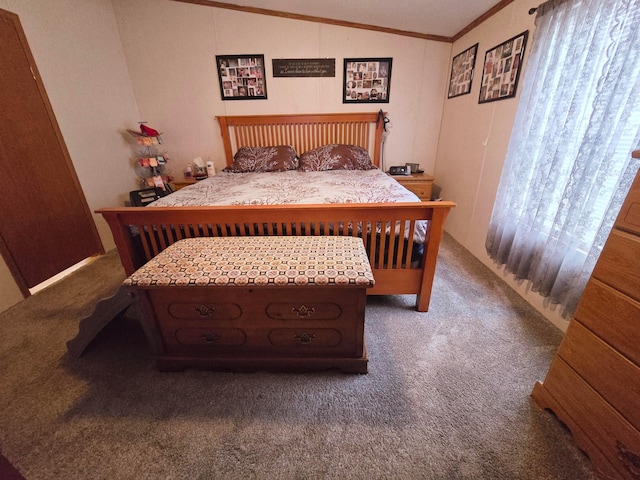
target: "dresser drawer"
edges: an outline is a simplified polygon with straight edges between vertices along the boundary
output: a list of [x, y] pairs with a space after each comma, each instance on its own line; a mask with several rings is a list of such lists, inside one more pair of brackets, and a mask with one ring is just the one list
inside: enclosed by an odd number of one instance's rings
[[431, 183], [424, 183], [413, 183], [405, 184], [405, 187], [412, 191], [414, 193], [422, 200], [427, 200], [427, 201], [431, 199], [431, 195], [432, 187]]
[[[632, 204], [624, 211], [622, 216], [617, 224], [618, 227], [635, 233], [640, 235], [640, 198], [638, 201]], [[640, 197], [640, 193], [636, 196]]]
[[639, 234], [640, 234], [640, 175], [635, 180], [635, 181], [616, 220], [616, 227]]
[[583, 379], [636, 428], [640, 428], [640, 367], [623, 356], [578, 322], [571, 322], [557, 354], [580, 375]]
[[640, 303], [595, 279], [591, 279], [586, 287], [575, 314], [575, 318], [598, 336], [611, 345], [623, 355], [640, 365], [640, 312]]
[[423, 201], [430, 201], [431, 199], [433, 183], [434, 180], [432, 176], [425, 174], [413, 174], [409, 176], [395, 176], [393, 177], [396, 181], [419, 197]]
[[606, 243], [595, 267], [593, 273], [594, 277], [635, 299], [640, 301], [640, 279], [639, 275], [640, 269], [640, 237], [614, 229], [611, 233]]
[[[573, 424], [579, 426], [580, 432], [573, 432], [574, 436], [578, 436], [583, 432], [599, 448], [599, 452], [589, 452], [597, 469], [606, 469], [607, 465], [603, 463], [596, 463], [600, 451], [618, 473], [607, 471], [602, 471], [609, 479], [621, 476], [628, 479], [637, 478], [640, 473], [640, 432], [627, 421], [609, 404], [599, 395], [569, 366], [560, 358], [556, 356], [544, 382], [544, 386], [571, 419], [567, 424]], [[562, 420], [562, 411], [558, 415]]]

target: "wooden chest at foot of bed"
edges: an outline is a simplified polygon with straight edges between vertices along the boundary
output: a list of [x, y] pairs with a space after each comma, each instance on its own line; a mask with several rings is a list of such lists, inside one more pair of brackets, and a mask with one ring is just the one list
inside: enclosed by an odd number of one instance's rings
[[129, 277], [124, 283], [135, 290], [143, 307], [143, 326], [156, 356], [155, 363], [160, 370], [178, 370], [189, 368], [240, 371], [272, 370], [279, 371], [309, 371], [338, 368], [346, 372], [367, 373], [367, 357], [364, 335], [366, 291], [374, 282], [362, 239], [355, 237], [219, 237], [182, 240], [169, 247]]

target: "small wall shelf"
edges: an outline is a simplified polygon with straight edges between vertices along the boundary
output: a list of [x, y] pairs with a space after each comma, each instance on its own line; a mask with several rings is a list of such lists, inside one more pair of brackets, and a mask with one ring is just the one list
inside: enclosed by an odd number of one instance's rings
[[159, 147], [163, 144], [161, 132], [154, 136], [147, 135], [128, 129], [127, 131], [134, 140], [136, 145], [134, 169], [136, 174], [140, 179], [140, 187], [145, 188], [154, 187], [159, 188], [169, 193], [173, 190], [170, 185], [172, 178], [168, 170], [167, 165], [168, 159], [164, 151], [160, 151]]

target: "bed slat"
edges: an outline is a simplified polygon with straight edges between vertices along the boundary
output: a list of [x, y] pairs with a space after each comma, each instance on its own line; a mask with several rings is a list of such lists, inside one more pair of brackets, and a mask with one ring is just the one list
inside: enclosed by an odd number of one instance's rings
[[416, 220], [392, 221], [367, 216], [363, 217], [345, 217], [335, 220], [314, 222], [256, 221], [252, 223], [235, 222], [231, 223], [191, 224], [177, 226], [163, 222], [153, 223], [136, 223], [139, 232], [144, 232], [140, 237], [145, 263], [170, 245], [184, 238], [227, 236], [305, 235], [361, 236], [371, 264], [380, 268], [391, 269], [409, 268], [414, 246], [413, 242], [396, 241], [396, 235], [402, 232], [408, 232], [407, 238], [413, 238], [416, 228]]

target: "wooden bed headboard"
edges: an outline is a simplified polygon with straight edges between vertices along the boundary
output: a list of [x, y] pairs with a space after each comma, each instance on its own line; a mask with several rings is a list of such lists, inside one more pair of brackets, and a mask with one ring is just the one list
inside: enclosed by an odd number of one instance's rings
[[292, 145], [298, 154], [328, 144], [348, 144], [360, 146], [368, 150], [374, 164], [380, 167], [381, 145], [384, 123], [377, 112], [361, 113], [296, 114], [235, 116], [218, 116], [225, 149], [226, 165], [231, 165], [236, 151], [243, 146], [265, 146]]

